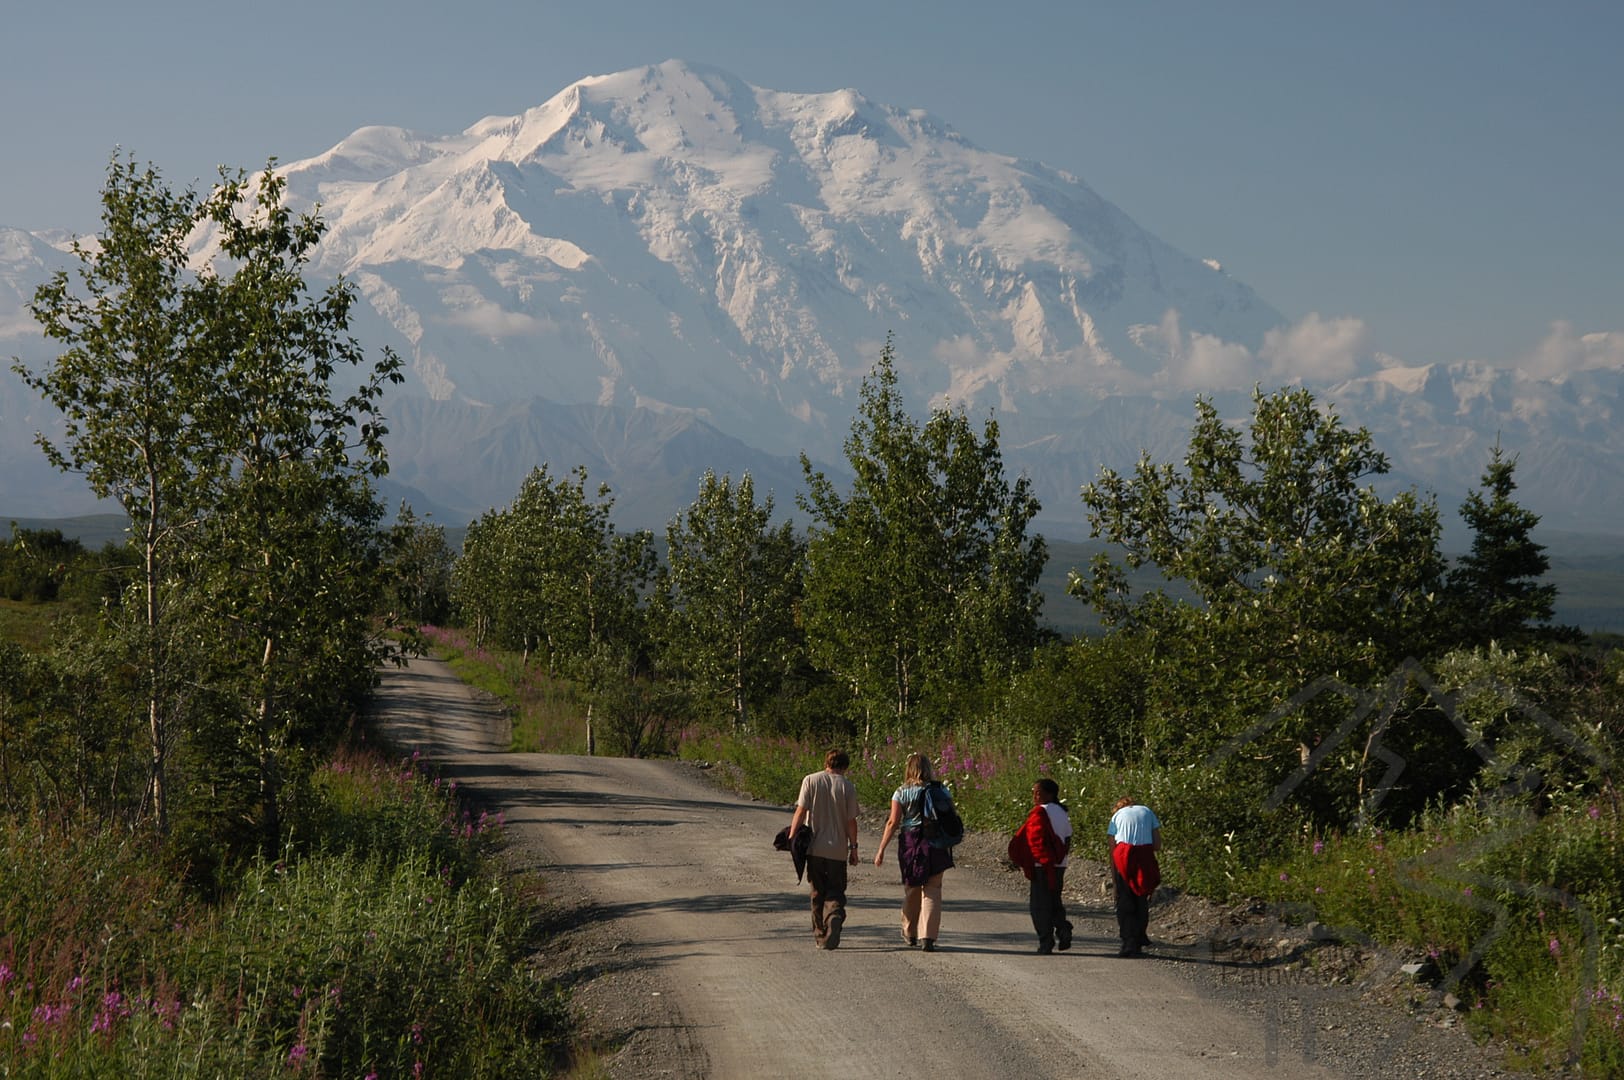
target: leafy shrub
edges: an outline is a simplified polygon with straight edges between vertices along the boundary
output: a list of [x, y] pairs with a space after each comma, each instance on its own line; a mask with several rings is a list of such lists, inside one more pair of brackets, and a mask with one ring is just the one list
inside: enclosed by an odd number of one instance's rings
[[1561, 804], [1541, 818], [1514, 801], [1430, 811], [1409, 830], [1303, 836], [1293, 848], [1255, 870], [1243, 883], [1252, 894], [1295, 904], [1309, 917], [1433, 959], [1450, 987], [1469, 1003], [1473, 1028], [1519, 1048], [1521, 1067], [1557, 1068], [1572, 1060], [1584, 1076], [1616, 1076], [1624, 1056], [1619, 989], [1624, 983], [1624, 933], [1620, 929], [1624, 856], [1617, 806], [1605, 801]]
[[1098, 639], [1082, 639], [1066, 644], [1053, 644], [1037, 651], [1032, 668], [1013, 677], [1001, 706], [1000, 725], [1021, 743], [1034, 744], [1047, 740], [1086, 759], [1120, 763], [1133, 759], [1142, 747], [1146, 700], [1146, 688], [1137, 644], [1127, 635], [1120, 634]]
[[0, 833], [0, 980], [0, 1074], [21, 1076], [334, 1075], [410, 1075], [420, 1065], [442, 1076], [548, 1076], [569, 1028], [562, 994], [531, 975], [524, 960], [540, 946], [530, 905], [487, 861], [499, 822], [463, 811], [445, 789], [413, 768], [352, 753], [317, 776], [325, 832], [308, 823], [283, 860], [254, 862], [215, 905], [191, 899], [157, 851], [113, 832], [8, 824]]

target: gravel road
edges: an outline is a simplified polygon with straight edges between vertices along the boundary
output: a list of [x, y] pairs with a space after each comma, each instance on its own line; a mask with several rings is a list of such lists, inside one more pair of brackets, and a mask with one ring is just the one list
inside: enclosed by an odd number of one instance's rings
[[1069, 903], [1078, 932], [1071, 952], [1038, 957], [1020, 882], [982, 859], [948, 874], [938, 952], [911, 950], [899, 939], [901, 891], [893, 857], [880, 869], [870, 864], [878, 830], [864, 827], [862, 863], [851, 872], [850, 914], [838, 951], [814, 948], [804, 887], [771, 841], [791, 810], [730, 795], [692, 766], [667, 761], [509, 753], [501, 711], [479, 701], [438, 661], [419, 659], [385, 674], [376, 705], [387, 738], [403, 752], [420, 751], [485, 804], [505, 812], [514, 861], [542, 875], [557, 923], [542, 969], [568, 986], [606, 1073], [617, 1078], [902, 1077], [1142, 1078], [1507, 1077], [1459, 1031], [1371, 1009], [1352, 996], [1236, 979], [1209, 947], [1175, 938], [1148, 960], [1118, 960], [1111, 913], [1102, 898]]

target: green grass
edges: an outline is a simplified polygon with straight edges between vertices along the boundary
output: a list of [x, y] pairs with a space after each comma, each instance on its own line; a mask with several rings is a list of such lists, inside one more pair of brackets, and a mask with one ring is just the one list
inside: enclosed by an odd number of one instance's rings
[[490, 860], [500, 824], [461, 812], [441, 787], [413, 766], [351, 754], [336, 761], [316, 778], [323, 800], [312, 820], [331, 820], [331, 830], [311, 830], [280, 859], [248, 866], [224, 901], [213, 905], [188, 897], [177, 875], [151, 847], [120, 833], [12, 822], [0, 830], [0, 1031], [0, 1076], [415, 1076], [551, 1076], [571, 1032], [562, 994], [529, 974], [525, 959], [537, 949], [534, 914], [524, 892], [509, 887]]
[[[1458, 809], [1429, 815], [1408, 831], [1326, 836], [1312, 834], [1290, 810], [1259, 812], [1269, 793], [1238, 790], [1234, 779], [1209, 770], [1103, 766], [982, 727], [954, 734], [879, 737], [870, 745], [848, 744], [861, 805], [883, 811], [897, 785], [908, 753], [929, 753], [970, 827], [1011, 833], [1028, 812], [1032, 780], [1045, 774], [1056, 779], [1079, 835], [1102, 834], [1115, 800], [1131, 794], [1154, 807], [1166, 825], [1162, 858], [1165, 882], [1176, 889], [1220, 900], [1263, 897], [1289, 913], [1432, 960], [1467, 1006], [1473, 1032], [1499, 1040], [1513, 1065], [1538, 1070], [1558, 1070], [1572, 1056], [1583, 1076], [1624, 1076], [1624, 818], [1618, 801], [1559, 803], [1537, 821], [1500, 811]], [[691, 728], [679, 733], [677, 751], [685, 759], [725, 764], [720, 773], [751, 796], [789, 805], [802, 775], [820, 767], [827, 745], [809, 740]], [[509, 658], [480, 656], [461, 645], [457, 660], [503, 700], [526, 701], [535, 676]]]
[[571, 683], [561, 678], [550, 678], [540, 665], [512, 652], [476, 647], [462, 630], [423, 627], [421, 632], [434, 651], [465, 683], [501, 701], [512, 717], [511, 749], [516, 751], [584, 754], [587, 750], [586, 709]]
[[0, 642], [11, 642], [33, 651], [42, 651], [51, 640], [55, 619], [62, 611], [61, 605], [37, 604], [0, 599]]
[[1252, 869], [1242, 888], [1251, 894], [1286, 903], [1330, 926], [1354, 930], [1434, 962], [1442, 980], [1468, 1004], [1472, 1028], [1512, 1049], [1511, 1064], [1525, 1069], [1554, 1070], [1574, 1060], [1582, 1076], [1624, 1076], [1624, 827], [1616, 804], [1605, 801], [1556, 807], [1537, 820], [1517, 813], [1460, 808], [1432, 816], [1405, 832], [1303, 838], [1296, 846]]

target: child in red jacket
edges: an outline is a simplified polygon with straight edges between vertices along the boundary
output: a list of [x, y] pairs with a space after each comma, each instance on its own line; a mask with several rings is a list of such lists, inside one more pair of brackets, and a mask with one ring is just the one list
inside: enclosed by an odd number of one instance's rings
[[1008, 851], [1011, 861], [1021, 867], [1029, 881], [1029, 910], [1039, 943], [1037, 951], [1041, 956], [1070, 949], [1072, 941], [1072, 925], [1066, 917], [1063, 900], [1064, 873], [1068, 864], [1072, 829], [1068, 814], [1058, 800], [1059, 790], [1055, 780], [1044, 778], [1035, 783], [1033, 789], [1033, 807], [1026, 820], [1011, 840]]

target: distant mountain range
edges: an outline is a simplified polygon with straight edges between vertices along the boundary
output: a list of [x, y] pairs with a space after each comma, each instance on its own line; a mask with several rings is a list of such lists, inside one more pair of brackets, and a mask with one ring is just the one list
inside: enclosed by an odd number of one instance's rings
[[[1045, 505], [1044, 527], [1061, 535], [1085, 536], [1078, 490], [1102, 465], [1129, 468], [1141, 450], [1177, 458], [1200, 392], [1241, 421], [1251, 386], [1303, 382], [1349, 423], [1369, 426], [1396, 466], [1392, 482], [1436, 492], [1448, 512], [1475, 486], [1495, 442], [1518, 457], [1522, 500], [1558, 529], [1624, 533], [1623, 438], [1616, 422], [1624, 371], [1601, 368], [1546, 378], [1470, 364], [1403, 366], [1340, 341], [1332, 320], [1294, 326], [1213, 260], [1194, 258], [1157, 239], [1072, 175], [977, 148], [929, 114], [873, 103], [852, 90], [797, 95], [753, 87], [726, 73], [677, 61], [577, 82], [520, 116], [487, 118], [454, 135], [365, 127], [320, 156], [286, 165], [291, 200], [329, 223], [313, 274], [348, 277], [366, 299], [353, 329], [369, 347], [393, 346], [407, 361], [409, 380], [388, 402], [392, 473], [386, 494], [458, 524], [511, 499], [526, 472], [545, 461], [559, 474], [580, 463], [616, 490], [616, 523], [657, 528], [692, 499], [702, 470], [751, 474], [791, 512], [802, 452], [837, 474], [862, 379], [893, 334], [904, 388], [920, 409], [945, 405], [999, 420], [1007, 464], [1030, 474]], [[9, 371], [0, 375], [0, 511], [47, 517], [90, 510], [82, 484], [51, 472], [30, 440], [56, 420]], [[68, 260], [61, 237], [0, 228], [0, 352], [41, 367], [52, 354], [25, 311], [34, 287]]]

